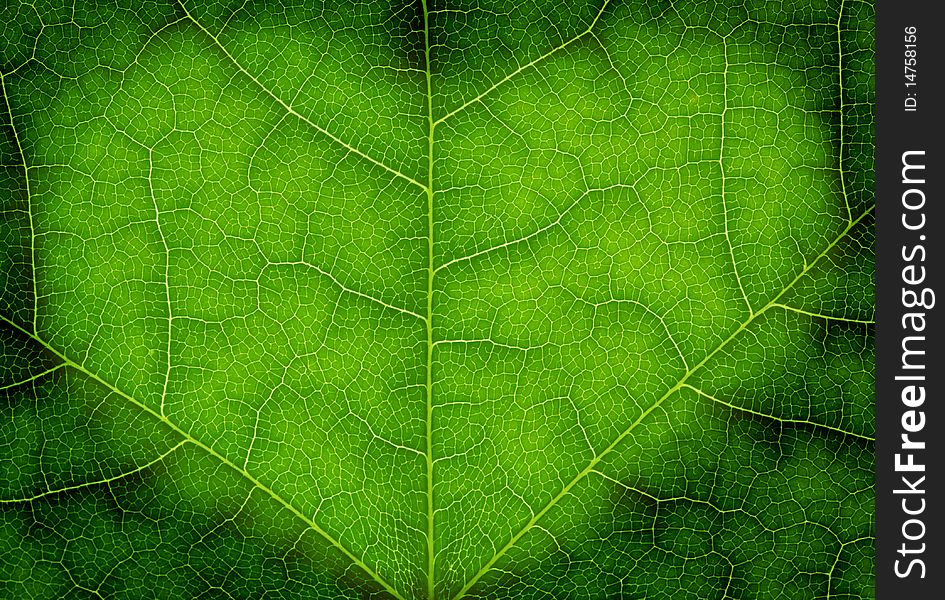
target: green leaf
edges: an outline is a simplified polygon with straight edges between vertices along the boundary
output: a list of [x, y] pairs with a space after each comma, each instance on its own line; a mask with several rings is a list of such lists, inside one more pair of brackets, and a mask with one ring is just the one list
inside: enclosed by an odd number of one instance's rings
[[0, 37], [2, 266], [0, 270], [0, 596], [22, 598], [656, 598], [862, 598], [873, 596], [873, 385], [872, 4], [859, 0], [804, 3], [663, 1], [319, 3], [313, 2], [104, 2], [4, 4]]

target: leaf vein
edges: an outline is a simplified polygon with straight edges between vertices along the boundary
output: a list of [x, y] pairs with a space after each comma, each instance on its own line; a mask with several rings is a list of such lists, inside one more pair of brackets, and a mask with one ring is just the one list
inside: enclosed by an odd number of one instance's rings
[[126, 478], [143, 471], [161, 462], [184, 445], [191, 442], [185, 438], [171, 448], [152, 460], [129, 471], [114, 476], [92, 481], [66, 486], [60, 488], [47, 490], [28, 497], [9, 499], [0, 499], [0, 504], [29, 503], [49, 496], [110, 483]]
[[797, 275], [760, 310], [752, 314], [715, 348], [708, 353], [704, 358], [685, 373], [682, 377], [651, 405], [603, 450], [599, 453], [541, 509], [518, 531], [512, 535], [506, 544], [487, 561], [452, 599], [460, 600], [532, 527], [582, 480], [638, 426], [667, 399], [683, 387], [691, 376], [697, 372], [753, 322], [770, 308], [818, 263], [827, 255], [829, 251], [845, 237], [855, 225], [872, 213], [874, 206], [870, 206], [866, 211], [849, 223], [839, 235], [827, 245], [825, 249], [811, 261], [805, 261], [805, 266]]
[[246, 70], [220, 41], [218, 37], [214, 35], [192, 16], [182, 1], [181, 6], [187, 17], [191, 21], [205, 34], [209, 37], [231, 62], [237, 70], [252, 81], [257, 87], [289, 113], [353, 153], [388, 172], [426, 191], [426, 186], [415, 179], [371, 156], [341, 139], [296, 110], [267, 87], [257, 78]]
[[77, 370], [162, 423], [177, 434], [186, 442], [192, 443], [245, 479], [251, 484], [262, 491], [293, 514], [348, 558], [398, 600], [406, 600], [395, 588], [335, 538], [281, 495], [255, 477], [247, 470], [238, 466], [211, 446], [199, 440], [166, 417], [88, 369], [83, 365], [74, 361], [47, 342], [37, 334], [31, 332], [4, 315], [0, 314], [0, 320], [31, 338], [62, 360], [68, 366]]
[[472, 105], [483, 100], [488, 95], [503, 84], [515, 77], [518, 74], [543, 61], [547, 58], [566, 48], [585, 36], [591, 33], [611, 0], [604, 0], [600, 10], [597, 14], [588, 28], [564, 43], [514, 70], [498, 81], [493, 84], [480, 94], [436, 120], [435, 124], [439, 124]]
[[865, 440], [870, 442], [874, 442], [875, 438], [865, 435], [805, 419], [788, 419], [750, 409], [722, 400], [711, 395], [702, 390], [687, 383], [682, 386], [691, 390], [701, 396], [713, 402], [737, 411], [750, 414], [756, 416], [773, 420], [780, 423], [788, 424], [807, 425], [828, 430], [845, 435]]

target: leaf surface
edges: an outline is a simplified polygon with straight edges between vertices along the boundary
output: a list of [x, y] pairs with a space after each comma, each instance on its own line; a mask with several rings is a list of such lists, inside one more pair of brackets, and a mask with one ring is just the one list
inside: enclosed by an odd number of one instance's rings
[[872, 5], [856, 0], [795, 5], [765, 2], [446, 3], [428, 0], [404, 3], [86, 3], [67, 10], [28, 4], [3, 7], [2, 64], [0, 370], [3, 405], [0, 524], [3, 594], [17, 597], [552, 598], [859, 598], [872, 596], [873, 388]]

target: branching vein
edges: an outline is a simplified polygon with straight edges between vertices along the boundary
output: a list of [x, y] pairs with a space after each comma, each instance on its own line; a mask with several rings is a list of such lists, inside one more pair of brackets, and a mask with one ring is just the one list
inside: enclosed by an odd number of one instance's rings
[[296, 110], [289, 104], [279, 97], [267, 87], [256, 77], [244, 68], [220, 41], [218, 36], [214, 35], [192, 16], [188, 9], [181, 3], [183, 9], [188, 18], [205, 34], [212, 40], [215, 46], [219, 48], [237, 69], [257, 85], [259, 89], [281, 106], [286, 111], [348, 150], [388, 172], [426, 191], [427, 186], [413, 178], [387, 165], [341, 139]]
[[817, 257], [807, 262], [804, 268], [760, 310], [752, 314], [727, 337], [698, 363], [686, 372], [682, 377], [651, 405], [603, 450], [599, 453], [519, 530], [510, 538], [506, 544], [487, 561], [453, 598], [459, 600], [529, 531], [542, 517], [571, 492], [576, 485], [595, 469], [598, 464], [616, 448], [654, 411], [670, 397], [686, 385], [687, 381], [713, 358], [719, 352], [726, 347], [753, 322], [770, 308], [832, 250], [835, 245], [845, 238], [853, 227], [873, 212], [872, 206], [850, 223], [844, 229]]
[[73, 360], [41, 338], [4, 315], [0, 314], [0, 320], [31, 338], [58, 357], [69, 367], [83, 374], [162, 423], [182, 438], [183, 442], [189, 442], [219, 461], [288, 510], [359, 567], [386, 590], [399, 600], [406, 600], [403, 596], [370, 567], [315, 522], [313, 518], [303, 513], [286, 499], [252, 475], [248, 470], [239, 466], [212, 447], [199, 440], [173, 422], [168, 418], [99, 376]]

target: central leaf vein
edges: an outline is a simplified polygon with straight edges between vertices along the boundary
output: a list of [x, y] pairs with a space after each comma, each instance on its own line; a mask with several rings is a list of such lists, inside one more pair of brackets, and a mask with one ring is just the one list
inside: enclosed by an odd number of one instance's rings
[[425, 416], [427, 529], [426, 549], [427, 553], [427, 600], [435, 600], [435, 548], [434, 527], [435, 523], [434, 500], [434, 480], [433, 473], [434, 465], [432, 435], [433, 431], [433, 355], [434, 351], [433, 326], [433, 290], [435, 273], [434, 264], [434, 209], [433, 156], [435, 123], [433, 118], [432, 81], [430, 59], [430, 27], [427, 0], [422, 0], [424, 35], [424, 49], [428, 139], [427, 184], [425, 189], [427, 196], [427, 252], [427, 282], [426, 315], [426, 412]]

